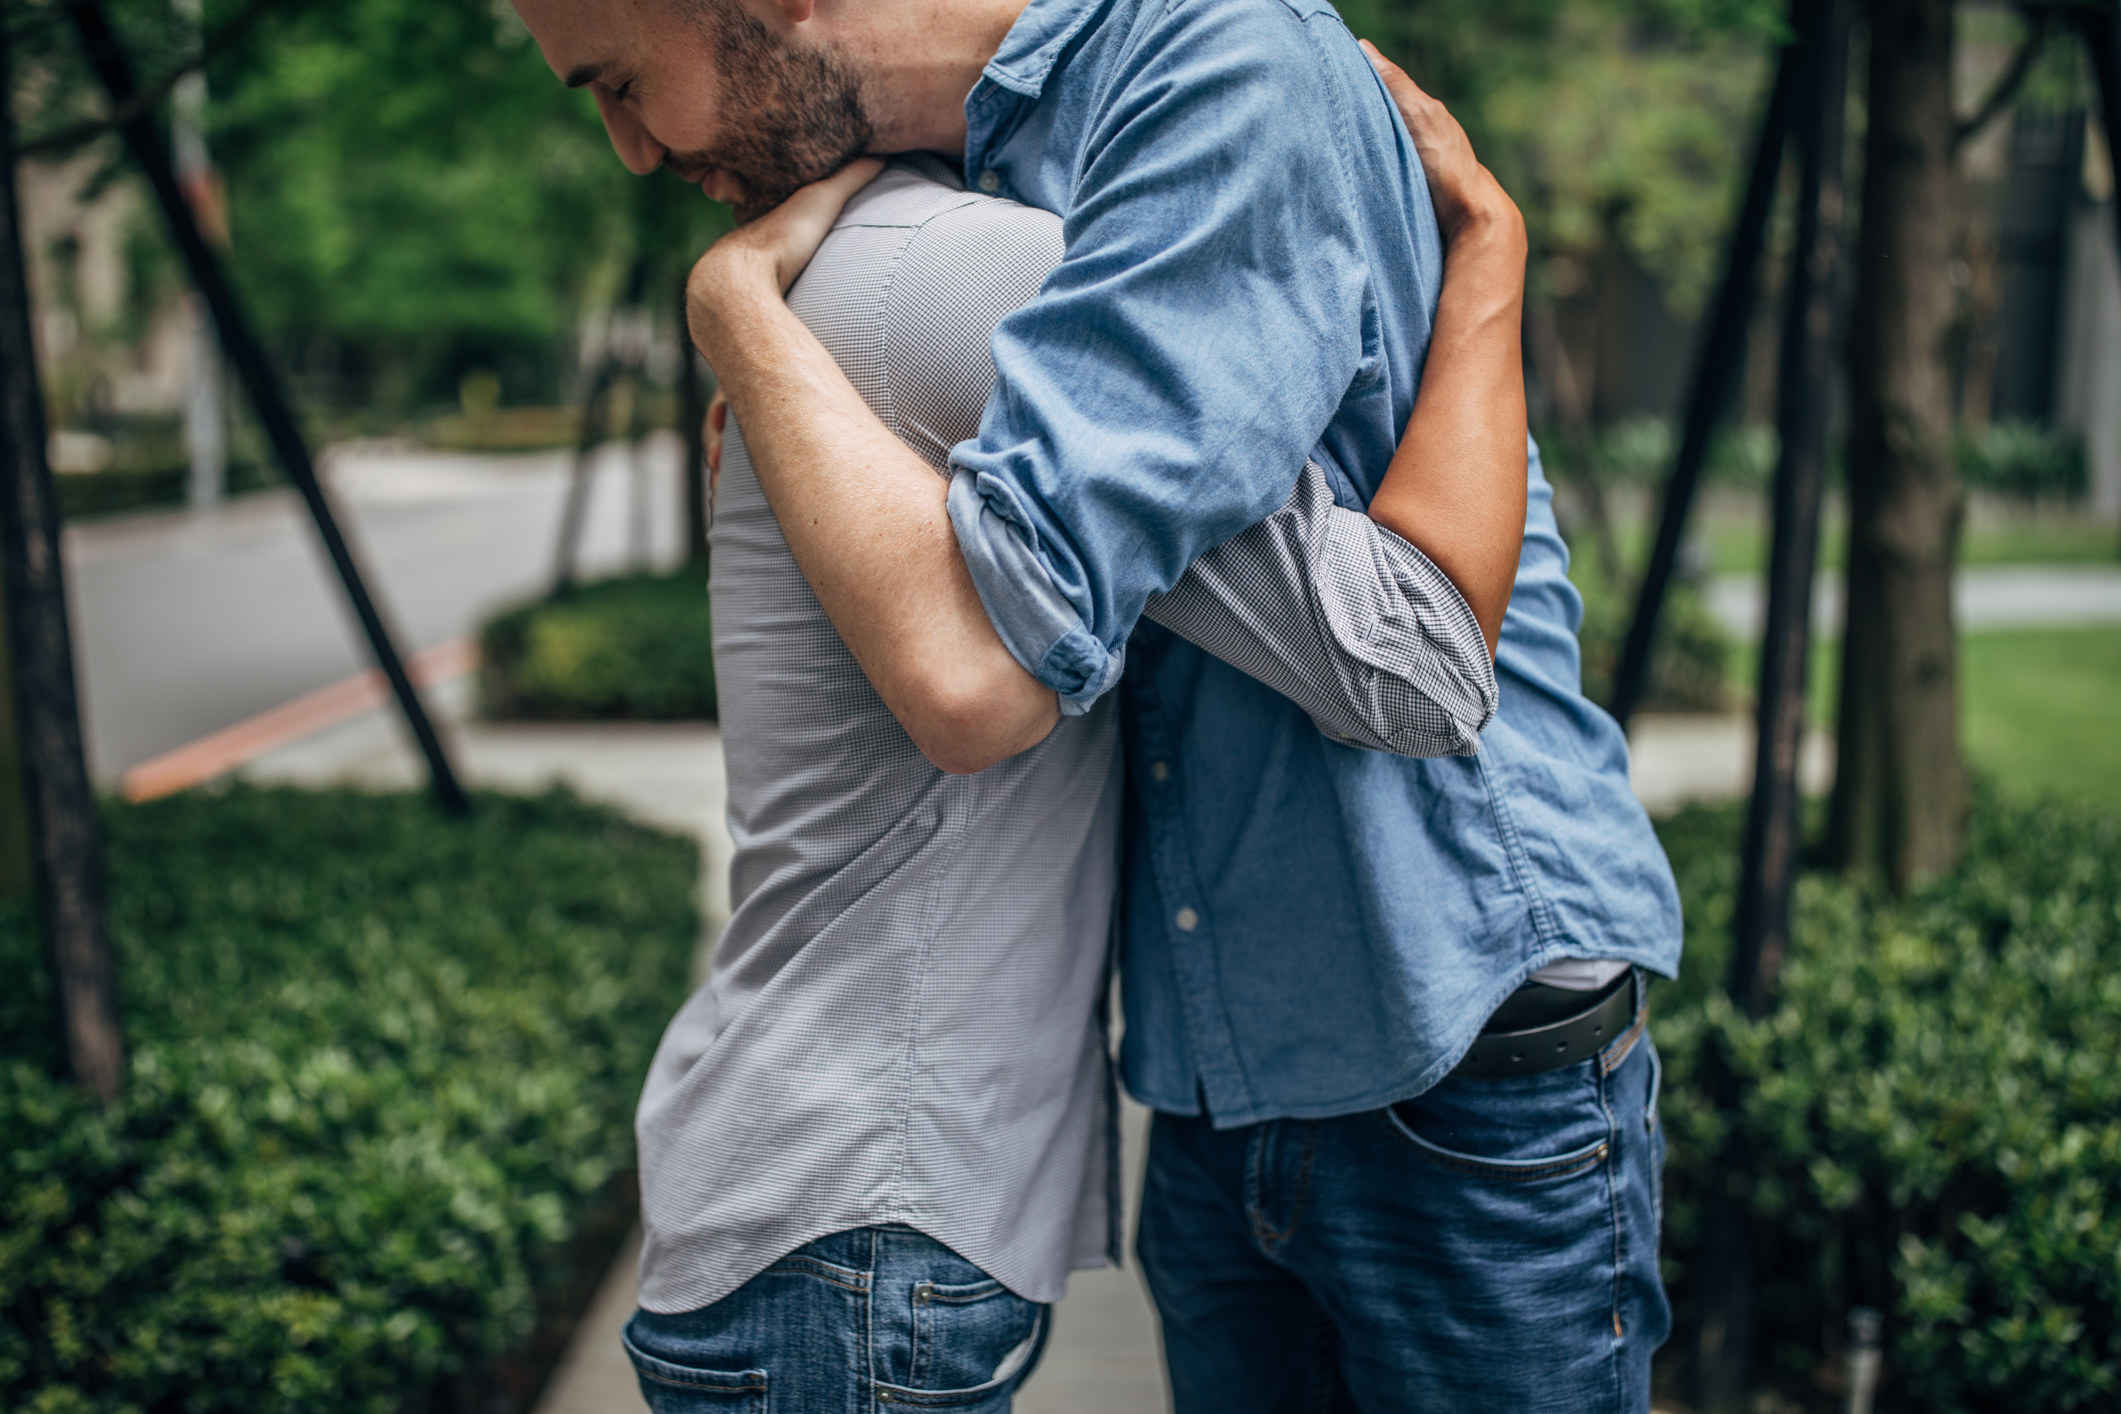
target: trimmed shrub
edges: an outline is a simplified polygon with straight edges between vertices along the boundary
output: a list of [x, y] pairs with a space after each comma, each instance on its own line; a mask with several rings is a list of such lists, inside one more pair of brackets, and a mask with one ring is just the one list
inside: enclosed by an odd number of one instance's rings
[[[112, 468], [97, 472], [60, 474], [54, 478], [60, 514], [69, 521], [148, 510], [178, 508], [186, 503], [190, 472], [186, 465], [165, 465], [147, 469]], [[225, 492], [230, 496], [240, 496], [284, 484], [277, 472], [253, 461], [237, 459], [227, 463]]]
[[1702, 1055], [1718, 1046], [1746, 1085], [1741, 1116], [1755, 1168], [1738, 1179], [1762, 1231], [1759, 1306], [1766, 1375], [1803, 1406], [1836, 1410], [1828, 1362], [1851, 1304], [1871, 1304], [1887, 1312], [1887, 1378], [1880, 1409], [2030, 1413], [2116, 1408], [2121, 1401], [2121, 817], [2079, 807], [2018, 805], [1984, 792], [1977, 801], [1972, 845], [1961, 870], [1901, 902], [1829, 876], [1804, 877], [1777, 1010], [1757, 1024], [1733, 1015], [1721, 991], [1735, 882], [1738, 809], [1690, 810], [1660, 827], [1687, 902], [1687, 950], [1681, 982], [1658, 991], [1656, 1032], [1666, 1063], [1668, 1274], [1685, 1320], [1700, 1204], [1727, 1126], [1701, 1092]]
[[2050, 429], [2031, 422], [1999, 421], [1978, 434], [1962, 435], [1957, 444], [1957, 463], [1962, 479], [1971, 487], [2028, 500], [2072, 500], [2084, 497], [2089, 480], [2083, 438], [2074, 432]]
[[556, 792], [536, 799], [484, 796], [470, 821], [441, 818], [421, 796], [241, 789], [109, 809], [111, 914], [134, 1064], [125, 1096], [104, 1110], [52, 1076], [48, 983], [34, 933], [18, 910], [0, 925], [0, 1269], [0, 1408], [49, 1414], [384, 1412], [428, 1408], [439, 1382], [521, 1342], [564, 1240], [631, 1169], [633, 1100], [662, 1026], [681, 999], [696, 935], [696, 847]]
[[689, 567], [674, 574], [626, 576], [583, 586], [560, 598], [520, 606], [495, 617], [481, 632], [480, 692], [482, 709], [490, 717], [528, 719], [714, 719], [716, 712], [711, 613], [705, 567]]

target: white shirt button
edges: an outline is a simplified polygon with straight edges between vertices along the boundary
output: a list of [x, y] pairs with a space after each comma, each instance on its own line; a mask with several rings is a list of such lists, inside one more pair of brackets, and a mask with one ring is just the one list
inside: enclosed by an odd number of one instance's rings
[[1168, 781], [1170, 774], [1170, 769], [1168, 763], [1162, 760], [1157, 760], [1150, 765], [1150, 774], [1153, 780], [1160, 782]]
[[981, 172], [977, 179], [977, 184], [980, 190], [990, 194], [996, 192], [1001, 184], [1001, 176], [995, 169], [986, 169]]
[[1200, 921], [1198, 913], [1190, 907], [1183, 907], [1175, 914], [1175, 921], [1178, 928], [1185, 932], [1191, 932], [1196, 929]]

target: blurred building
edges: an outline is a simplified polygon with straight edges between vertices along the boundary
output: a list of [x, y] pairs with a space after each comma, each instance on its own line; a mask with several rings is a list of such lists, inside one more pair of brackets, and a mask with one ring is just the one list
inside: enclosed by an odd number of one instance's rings
[[2121, 517], [2121, 250], [2117, 250], [2116, 196], [2112, 162], [2096, 127], [2089, 127], [2078, 197], [2065, 203], [2057, 328], [2058, 372], [2053, 409], [2061, 424], [2081, 432], [2085, 439], [2094, 512]]
[[183, 401], [190, 358], [188, 337], [161, 231], [136, 184], [105, 173], [105, 156], [93, 150], [65, 162], [23, 161], [16, 172], [36, 317], [34, 328], [40, 364], [58, 423], [118, 416], [176, 413]]
[[[1962, 156], [1970, 221], [1954, 278], [1963, 314], [1950, 352], [1962, 424], [1975, 431], [2002, 420], [2072, 431], [2083, 437], [2093, 509], [2103, 516], [2121, 516], [2121, 256], [2117, 256], [2114, 169], [2090, 97], [2088, 75], [2073, 106], [2055, 106], [2050, 92], [1992, 123], [1967, 144]], [[1644, 270], [1610, 234], [1599, 251], [1550, 257], [1545, 272], [1569, 369], [1589, 421], [1602, 427], [1645, 417], [1674, 419], [1681, 410], [1698, 338], [1698, 321], [1673, 314], [1656, 273]], [[1756, 304], [1738, 416], [1754, 424], [1772, 422], [1782, 272], [1771, 254]], [[2008, 25], [1989, 33], [1977, 28], [1961, 48], [1960, 108], [1971, 113], [2014, 56], [2017, 33]]]

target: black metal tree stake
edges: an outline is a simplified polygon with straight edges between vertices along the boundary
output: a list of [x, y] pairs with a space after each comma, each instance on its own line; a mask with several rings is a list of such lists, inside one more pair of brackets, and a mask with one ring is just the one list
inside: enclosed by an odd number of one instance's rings
[[[150, 185], [193, 280], [211, 310], [226, 359], [242, 383], [279, 462], [304, 501], [376, 661], [387, 678], [401, 712], [427, 764], [434, 793], [445, 809], [458, 814], [469, 812], [470, 803], [458, 781], [442, 743], [421, 702], [323, 490], [293, 412], [219, 262], [205, 240], [177, 182], [166, 147], [149, 113], [142, 109], [120, 125], [120, 132]], [[110, 98], [114, 112], [127, 112], [138, 87], [130, 61], [96, 0], [69, 0], [68, 8], [90, 62]]]
[[[1809, 0], [1797, 21], [1805, 68], [1792, 123], [1804, 161], [1778, 369], [1778, 420], [1781, 448], [1774, 488], [1766, 631], [1761, 650], [1754, 784], [1747, 814], [1728, 988], [1736, 1005], [1750, 1017], [1765, 1015], [1787, 945], [1791, 904], [1801, 845], [1798, 761], [1803, 732], [1813, 583], [1832, 397], [1840, 334], [1839, 308], [1843, 265], [1844, 157], [1850, 0]], [[1742, 1135], [1720, 1157], [1721, 1184], [1711, 1194], [1699, 1264], [1702, 1272], [1697, 1353], [1698, 1403], [1706, 1414], [1736, 1414], [1746, 1402], [1754, 1321], [1752, 1295], [1756, 1259], [1743, 1188], [1748, 1154]], [[1737, 1086], [1725, 1067], [1712, 1063], [1710, 1081], [1726, 1111], [1737, 1104]]]
[[1755, 148], [1748, 184], [1730, 240], [1724, 273], [1705, 331], [1689, 391], [1683, 436], [1663, 494], [1658, 532], [1637, 596], [1634, 614], [1614, 673], [1610, 710], [1625, 732], [1647, 689], [1658, 622], [1696, 494], [1711, 435], [1742, 366], [1746, 333], [1775, 192], [1783, 163], [1799, 61], [1795, 44], [1782, 49]]

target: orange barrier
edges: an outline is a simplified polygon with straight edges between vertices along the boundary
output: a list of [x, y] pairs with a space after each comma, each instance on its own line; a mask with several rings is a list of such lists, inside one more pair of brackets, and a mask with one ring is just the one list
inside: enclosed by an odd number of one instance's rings
[[[246, 764], [279, 747], [383, 705], [390, 699], [388, 684], [380, 670], [370, 669], [244, 720], [133, 767], [120, 777], [120, 790], [126, 800], [136, 802], [154, 799], [194, 787]], [[407, 660], [407, 672], [416, 687], [424, 688], [465, 675], [477, 666], [477, 646], [471, 638], [457, 638], [415, 654]]]

